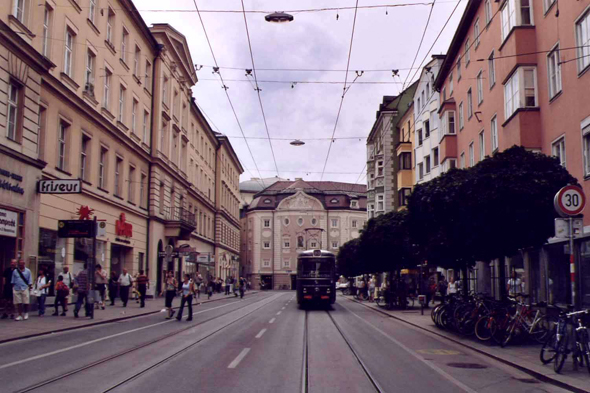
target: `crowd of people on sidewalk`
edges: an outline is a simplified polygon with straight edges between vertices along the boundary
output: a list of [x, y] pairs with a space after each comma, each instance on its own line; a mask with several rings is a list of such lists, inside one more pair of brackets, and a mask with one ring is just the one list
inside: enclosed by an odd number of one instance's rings
[[[121, 275], [111, 271], [110, 278], [100, 264], [95, 265], [94, 280], [94, 288], [90, 289], [90, 277], [86, 263], [84, 269], [74, 275], [66, 265], [58, 275], [54, 289], [54, 309], [53, 316], [67, 316], [68, 306], [75, 295], [74, 317], [78, 318], [83, 305], [86, 317], [93, 317], [94, 310], [106, 309], [107, 291], [111, 306], [115, 306], [118, 297], [123, 307], [127, 307], [131, 295], [140, 308], [144, 308], [147, 293], [150, 287], [149, 279], [141, 269], [133, 276], [123, 267]], [[52, 282], [46, 275], [44, 270], [40, 267], [36, 280], [25, 265], [25, 261], [13, 259], [10, 265], [2, 274], [3, 286], [4, 312], [0, 318], [21, 321], [29, 319], [29, 307], [32, 298], [36, 298], [39, 317], [45, 316], [46, 302]], [[206, 292], [209, 300], [214, 292], [243, 297], [246, 290], [250, 288], [250, 283], [244, 278], [229, 277], [225, 279], [210, 277], [204, 280], [201, 274], [190, 275], [186, 273], [181, 283], [174, 277], [174, 272], [168, 271], [164, 279], [161, 296], [165, 296], [165, 305], [167, 312], [167, 318], [172, 318], [174, 314], [172, 303], [177, 294], [181, 296], [180, 309], [177, 318], [181, 319], [184, 307], [188, 307], [189, 319], [192, 320], [192, 299], [199, 299], [202, 292]], [[93, 302], [88, 298], [93, 294]]]

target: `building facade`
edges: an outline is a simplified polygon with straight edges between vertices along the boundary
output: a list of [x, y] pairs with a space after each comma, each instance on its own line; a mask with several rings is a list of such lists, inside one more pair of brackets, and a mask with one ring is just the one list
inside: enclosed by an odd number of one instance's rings
[[367, 188], [367, 215], [369, 219], [382, 214], [396, 210], [400, 207], [400, 200], [398, 196], [398, 178], [399, 162], [396, 150], [400, 141], [400, 129], [398, 125], [401, 118], [407, 111], [413, 99], [418, 83], [414, 82], [398, 96], [384, 96], [376, 115], [376, 120], [367, 139], [367, 164], [366, 168]]
[[397, 192], [399, 204], [399, 209], [403, 209], [407, 204], [409, 195], [411, 194], [414, 185], [415, 173], [415, 160], [413, 160], [414, 152], [414, 140], [415, 136], [414, 129], [414, 105], [412, 100], [405, 114], [401, 117], [397, 127], [400, 136], [395, 150], [397, 157], [398, 164], [397, 179]]
[[[586, 181], [590, 173], [590, 111], [585, 98], [590, 85], [588, 48], [590, 19], [590, 1], [562, 2], [547, 0], [533, 2], [518, 0], [493, 1], [489, 0], [470, 0], [467, 6], [435, 83], [442, 96], [439, 112], [442, 131], [440, 149], [441, 161], [445, 169], [452, 167], [454, 161], [461, 168], [469, 167], [495, 153], [516, 145], [557, 157], [570, 173], [578, 179], [586, 193], [590, 192], [590, 184]], [[563, 303], [572, 303], [568, 257], [564, 252], [564, 243], [557, 239], [551, 239], [542, 250], [531, 251], [507, 259], [506, 267], [521, 273], [526, 280], [533, 301], [546, 300]], [[576, 242], [576, 265], [578, 293], [576, 303], [586, 307], [590, 304], [590, 216], [585, 216], [583, 233]], [[477, 264], [477, 281], [484, 290], [497, 291], [497, 283], [492, 279], [499, 275], [498, 269], [504, 265], [496, 262]]]
[[245, 256], [245, 264], [252, 267], [247, 277], [255, 288], [259, 288], [262, 282], [267, 289], [295, 289], [297, 256], [301, 252], [308, 249], [324, 249], [336, 253], [341, 245], [352, 239], [357, 238], [366, 221], [366, 185], [330, 182], [307, 182], [301, 179], [293, 181], [279, 181], [256, 194], [252, 202], [244, 212], [243, 242], [246, 243]]

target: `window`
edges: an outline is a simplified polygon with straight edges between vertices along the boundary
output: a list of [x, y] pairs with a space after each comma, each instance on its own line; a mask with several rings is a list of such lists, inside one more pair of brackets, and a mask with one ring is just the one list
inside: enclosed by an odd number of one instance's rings
[[287, 226], [291, 223], [290, 222], [289, 218], [285, 218], [284, 221], [284, 225]]
[[430, 134], [430, 124], [429, 120], [425, 120], [424, 123], [424, 139], [429, 138]]
[[445, 102], [447, 98], [446, 91], [446, 87], [443, 87], [442, 92], [442, 101]]
[[135, 134], [137, 133], [136, 128], [136, 116], [138, 104], [137, 100], [134, 98], [133, 97], [132, 104], [132, 114], [131, 123], [132, 121], [131, 128], [133, 133]]
[[520, 24], [525, 25], [531, 25], [532, 23], [532, 8], [531, 1], [533, 0], [520, 0], [520, 15], [521, 19]]
[[433, 158], [433, 167], [439, 165], [439, 148], [437, 147], [433, 149], [432, 150], [432, 154], [431, 154]]
[[377, 176], [383, 176], [383, 167], [384, 163], [381, 159], [380, 161], [377, 161]]
[[513, 28], [518, 25], [532, 25], [532, 17], [531, 0], [507, 0], [501, 12], [501, 19], [502, 17], [501, 26], [502, 40], [505, 40]]
[[126, 48], [127, 50], [127, 42], [129, 35], [128, 31], [127, 31], [124, 27], [122, 31], [121, 46], [121, 60], [126, 63], [127, 55]]
[[504, 7], [502, 8], [501, 15], [501, 28], [502, 40], [506, 39], [506, 38], [511, 30], [516, 24], [515, 4], [515, 0], [507, 0]]
[[498, 141], [497, 122], [497, 118], [495, 115], [491, 120], [491, 142], [492, 152], [495, 152], [498, 148]]
[[398, 195], [400, 203], [400, 206], [407, 206], [408, 202], [408, 199], [411, 193], [411, 189], [409, 188], [403, 188], [399, 191]]
[[424, 172], [423, 163], [419, 163], [418, 166], [418, 172], [419, 180], [422, 180], [424, 176]]
[[128, 193], [127, 197], [129, 202], [133, 203], [135, 198], [135, 183], [136, 185], [135, 176], [135, 167], [134, 167], [130, 165], [129, 168], [129, 173], [127, 182], [128, 188], [127, 193], [128, 191]]
[[472, 141], [469, 145], [469, 165], [470, 167], [474, 166], [475, 162], [474, 161], [474, 144]]
[[418, 146], [422, 146], [423, 142], [423, 138], [422, 129], [419, 129], [418, 132]]
[[488, 58], [488, 67], [489, 87], [490, 89], [495, 85], [496, 81], [495, 70], [495, 66], [494, 51], [492, 51], [492, 52]]
[[20, 117], [20, 113], [19, 106], [20, 102], [21, 87], [13, 82], [8, 83], [8, 97], [7, 104], [8, 108], [7, 115], [7, 138], [17, 142], [19, 138]]
[[172, 135], [172, 146], [171, 159], [174, 164], [178, 164], [177, 160], [178, 150], [178, 134], [173, 128]]
[[402, 152], [399, 157], [399, 168], [402, 170], [408, 170], [412, 169], [412, 165], [411, 152]]
[[431, 159], [430, 155], [428, 155], [424, 157], [425, 167], [426, 174], [430, 173], [431, 169]]
[[460, 168], [465, 168], [465, 154], [463, 151], [460, 156]]
[[452, 70], [449, 77], [449, 86], [450, 96], [454, 95], [453, 94], [454, 89], [453, 80], [453, 75]]
[[73, 66], [72, 61], [73, 63], [74, 37], [74, 33], [68, 28], [66, 29], [65, 42], [65, 49], [64, 68], [64, 72], [68, 77], [72, 78], [73, 74]]
[[90, 151], [90, 147], [89, 147], [91, 139], [87, 135], [83, 134], [82, 135], [81, 149], [80, 156], [80, 179], [87, 181], [89, 172], [88, 167], [88, 156]]
[[141, 57], [141, 52], [140, 48], [136, 45], [135, 47], [134, 62], [134, 69], [133, 73], [138, 79], [139, 81], [139, 75], [140, 77], [139, 71], [140, 65], [139, 65]]
[[110, 100], [109, 101], [110, 91], [110, 86], [111, 82], [112, 74], [110, 70], [105, 68], [104, 88], [103, 93], [103, 107], [109, 110]]
[[97, 0], [89, 0], [89, 13], [88, 18], [93, 24], [95, 23], [95, 19], [96, 9], [97, 3], [96, 5]]
[[506, 119], [515, 112], [519, 105], [519, 73], [517, 70], [513, 75], [507, 82], [504, 87], [505, 109], [505, 117]]
[[266, 249], [270, 249], [270, 241], [263, 241], [263, 248]]
[[[426, 99], [428, 100], [430, 97], [430, 83], [427, 83], [426, 88]], [[426, 104], [426, 101], [425, 102]]]
[[423, 107], [425, 107], [427, 103], [427, 100], [426, 100], [424, 91], [422, 91], [421, 94], [422, 103]]
[[331, 242], [332, 244], [332, 249], [338, 249], [339, 247], [339, 242], [337, 241], [333, 241]]
[[148, 112], [144, 110], [143, 117], [143, 132], [142, 139], [143, 143], [148, 144], [149, 126], [149, 114]]
[[49, 46], [50, 34], [51, 12], [51, 10], [48, 5], [45, 5], [44, 12], [43, 28], [42, 41], [42, 55], [49, 58], [49, 52], [50, 44]]
[[287, 249], [290, 248], [290, 240], [288, 239], [284, 239], [283, 242], [283, 248]]
[[311, 241], [310, 243], [310, 247], [315, 249], [316, 247], [317, 249], [317, 242], [315, 241]]
[[536, 96], [536, 82], [535, 67], [519, 67], [513, 74], [504, 86], [505, 104], [505, 116], [507, 120], [518, 108], [529, 107], [534, 107], [537, 105]]
[[263, 219], [263, 224], [264, 228], [270, 228], [270, 221], [269, 219], [265, 219], [264, 221]]
[[369, 176], [368, 184], [368, 188], [370, 189], [374, 188], [374, 173], [371, 173]]
[[268, 268], [270, 267], [271, 263], [272, 262], [268, 259], [264, 259], [263, 262], [263, 267]]
[[384, 211], [384, 196], [383, 194], [379, 194], [376, 196], [377, 202], [377, 211]]
[[108, 10], [107, 23], [106, 36], [106, 40], [112, 47], [113, 45], [113, 37], [114, 23], [115, 15], [113, 10], [109, 7]]
[[303, 218], [298, 218], [297, 222], [299, 226], [301, 226], [305, 223], [304, 222]]
[[455, 111], [446, 111], [443, 115], [442, 127], [443, 129], [443, 135], [447, 134], [451, 134], [452, 135], [456, 134], [455, 119]]
[[[139, 202], [141, 207], [145, 207], [147, 206], [146, 191], [145, 193], [147, 182], [147, 175], [143, 173], [141, 173], [140, 188], [140, 198]], [[196, 213], [196, 209], [195, 207], [195, 211]]]
[[269, 199], [265, 199], [264, 202], [266, 204], [270, 204], [272, 201]]
[[120, 157], [116, 157], [115, 174], [115, 184], [114, 195], [119, 196], [121, 196], [121, 173], [123, 161]]
[[288, 258], [284, 259], [283, 260], [283, 264], [285, 268], [290, 268], [290, 259]]
[[420, 112], [420, 106], [421, 100], [419, 97], [417, 100], [417, 111]]
[[485, 143], [484, 130], [482, 130], [479, 134], [479, 161], [483, 161], [485, 158]]
[[547, 12], [552, 5], [557, 1], [555, 0], [543, 0], [544, 6], [544, 12]]
[[492, 9], [491, 0], [485, 0], [485, 6], [484, 4], [485, 14], [486, 26], [489, 25], [490, 22], [493, 14]]
[[467, 37], [464, 45], [465, 51], [464, 58], [465, 56], [465, 66], [467, 69], [467, 67], [470, 63], [470, 42], [468, 37]]
[[558, 159], [560, 163], [563, 167], [566, 167], [566, 160], [565, 141], [565, 137], [561, 137], [556, 141], [552, 144], [552, 155]]
[[460, 56], [457, 62], [457, 80], [459, 81], [461, 78], [461, 58]]
[[151, 91], [151, 85], [150, 81], [151, 81], [152, 67], [150, 62], [146, 60], [145, 66], [144, 81], [144, 88], [146, 88], [150, 93]]
[[125, 106], [125, 96], [126, 90], [124, 86], [120, 84], [119, 97], [119, 108], [118, 121], [122, 123], [124, 123], [125, 118], [124, 114]]
[[475, 23], [474, 26], [474, 35], [475, 49], [476, 47], [476, 50], [480, 43], [480, 29], [479, 18], [478, 18]]
[[334, 227], [338, 227], [338, 219], [331, 219], [331, 227], [336, 228]]
[[87, 51], [86, 66], [86, 70], [85, 81], [86, 85], [85, 90], [89, 92], [92, 91], [93, 94], [93, 85], [91, 88], [91, 84], [92, 86], [94, 82], [94, 73], [95, 55], [89, 48]]
[[472, 95], [472, 90], [470, 87], [467, 93], [467, 109], [468, 119], [470, 119], [473, 115]]
[[459, 128], [461, 131], [464, 127], [464, 116], [463, 103], [462, 101], [459, 105]]
[[352, 220], [351, 223], [351, 227], [353, 228], [357, 228], [357, 220]]
[[554, 97], [562, 90], [561, 79], [561, 68], [560, 61], [559, 44], [553, 48], [553, 50], [547, 55], [548, 69], [549, 91], [549, 96], [551, 100]]
[[590, 126], [587, 126], [582, 129], [583, 138], [584, 158], [584, 176], [586, 176], [590, 175]]
[[107, 166], [108, 156], [108, 150], [105, 148], [101, 146], [100, 152], [99, 169], [99, 182], [98, 187], [104, 189], [106, 186]]
[[590, 12], [587, 12], [580, 17], [576, 22], [576, 39], [578, 63], [578, 73], [580, 73], [586, 69], [590, 64]]
[[312, 225], [315, 226], [317, 225], [317, 219], [315, 218], [314, 217], [311, 221]]
[[59, 170], [66, 171], [66, 148], [69, 126], [66, 122], [61, 121], [59, 125], [58, 134], [58, 155], [57, 166]]
[[482, 105], [481, 104], [483, 101], [483, 81], [482, 70], [480, 70], [477, 76], [477, 93], [478, 105]]
[[24, 25], [28, 24], [27, 23], [26, 18], [28, 10], [27, 5], [27, 0], [14, 0], [14, 8], [12, 12], [12, 13], [17, 20]]

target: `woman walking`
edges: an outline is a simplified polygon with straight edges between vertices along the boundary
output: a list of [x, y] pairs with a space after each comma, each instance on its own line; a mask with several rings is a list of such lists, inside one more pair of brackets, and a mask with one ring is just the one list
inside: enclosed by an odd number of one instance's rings
[[180, 293], [182, 297], [181, 299], [181, 303], [177, 318], [178, 321], [181, 321], [184, 307], [186, 302], [188, 309], [188, 316], [187, 321], [192, 321], [193, 310], [192, 309], [192, 304], [193, 296], [196, 292], [194, 282], [190, 278], [190, 274], [185, 274]]
[[99, 263], [97, 264], [95, 274], [95, 292], [99, 301], [94, 304], [96, 304], [95, 308], [97, 309], [100, 307], [103, 311], [105, 308], [105, 296], [106, 292], [107, 276], [106, 272]]
[[[172, 271], [168, 271], [167, 276], [165, 280], [165, 290], [166, 294], [165, 299], [165, 306], [168, 313], [167, 319], [171, 319], [175, 312], [172, 308], [172, 303], [177, 291], [178, 283], [174, 276]], [[159, 296], [161, 296], [165, 293], [162, 291]]]
[[119, 289], [119, 277], [116, 272], [111, 272], [111, 276], [109, 279], [109, 299], [111, 299], [111, 306], [115, 306], [115, 300], [117, 297], [117, 293]]
[[45, 274], [43, 269], [39, 269], [38, 277], [35, 285], [35, 289], [37, 294], [38, 310], [38, 315], [42, 317], [45, 313], [45, 303], [48, 292], [48, 288], [49, 288], [51, 284], [51, 280], [48, 280]]
[[67, 299], [70, 293], [70, 289], [64, 282], [64, 277], [61, 275], [58, 277], [55, 289], [56, 295], [55, 308], [55, 312], [51, 315], [55, 316], [59, 316], [58, 308], [61, 303], [62, 308], [62, 312], [61, 316], [66, 316], [67, 308]]

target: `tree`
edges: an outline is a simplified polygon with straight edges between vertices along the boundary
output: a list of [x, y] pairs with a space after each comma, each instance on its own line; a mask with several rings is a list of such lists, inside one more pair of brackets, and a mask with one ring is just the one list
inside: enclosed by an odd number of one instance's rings
[[358, 239], [353, 239], [343, 244], [340, 248], [337, 257], [337, 269], [338, 273], [346, 277], [355, 276], [361, 274], [361, 265], [360, 254], [359, 250], [360, 238], [356, 238]]

